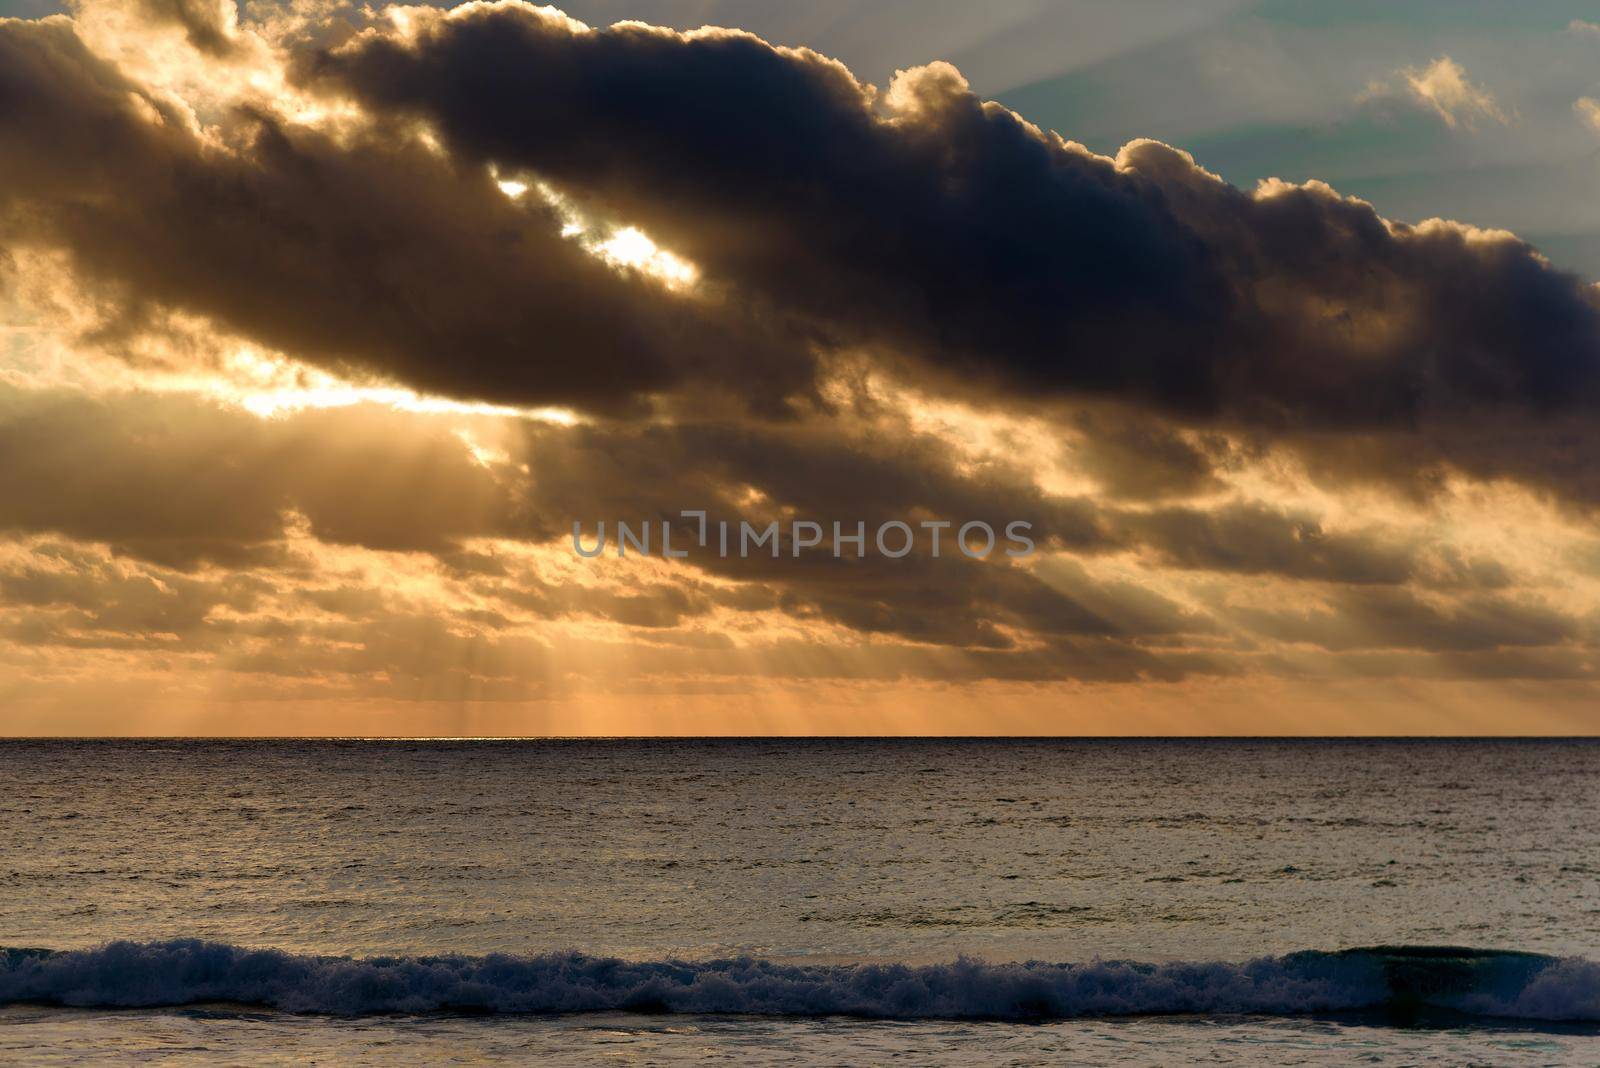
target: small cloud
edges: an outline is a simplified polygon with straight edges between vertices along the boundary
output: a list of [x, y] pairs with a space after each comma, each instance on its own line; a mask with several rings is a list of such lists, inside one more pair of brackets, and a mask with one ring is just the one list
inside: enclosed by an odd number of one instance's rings
[[1459, 125], [1474, 130], [1481, 120], [1506, 124], [1511, 120], [1488, 90], [1471, 82], [1462, 66], [1450, 57], [1441, 56], [1423, 68], [1407, 67], [1396, 72], [1397, 81], [1372, 80], [1357, 98], [1358, 102], [1403, 100], [1432, 112], [1452, 129]]
[[1418, 101], [1433, 109], [1448, 126], [1455, 127], [1460, 121], [1472, 128], [1475, 117], [1505, 123], [1508, 119], [1491, 94], [1467, 80], [1463, 67], [1447, 56], [1437, 59], [1421, 71], [1409, 67], [1401, 72], [1411, 92]]
[[1586, 96], [1574, 101], [1573, 110], [1586, 125], [1596, 132], [1600, 134], [1600, 100]]

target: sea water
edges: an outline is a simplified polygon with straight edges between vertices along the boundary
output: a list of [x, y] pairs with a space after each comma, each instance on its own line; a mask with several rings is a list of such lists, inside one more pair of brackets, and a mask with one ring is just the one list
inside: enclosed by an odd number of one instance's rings
[[165, 1063], [421, 1063], [506, 1060], [775, 1063], [1508, 1063], [1600, 1063], [1600, 773], [1600, 744], [1578, 741], [714, 740], [710, 741], [135, 741], [0, 742], [0, 1061], [25, 1064], [120, 1058]]

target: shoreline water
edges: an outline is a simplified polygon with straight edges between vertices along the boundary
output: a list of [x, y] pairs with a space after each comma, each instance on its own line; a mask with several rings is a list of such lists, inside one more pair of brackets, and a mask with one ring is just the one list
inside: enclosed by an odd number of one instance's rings
[[[1233, 740], [827, 740], [0, 742], [0, 944], [54, 948], [7, 955], [0, 990], [1, 1061], [25, 1064], [144, 1058], [170, 1063], [427, 1063], [442, 1060], [587, 1062], [622, 1051], [647, 1063], [999, 1063], [1347, 1062], [1594, 1064], [1600, 951], [1600, 745], [1589, 741], [1240, 742]], [[41, 1008], [39, 1001], [159, 1008]]]

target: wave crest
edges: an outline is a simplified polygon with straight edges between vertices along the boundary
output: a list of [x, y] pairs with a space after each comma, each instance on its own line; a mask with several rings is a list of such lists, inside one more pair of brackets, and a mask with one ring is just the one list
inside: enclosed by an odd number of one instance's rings
[[85, 951], [0, 950], [0, 1004], [22, 1002], [88, 1007], [148, 1007], [225, 1001], [288, 1011], [347, 1015], [436, 1012], [559, 1013], [626, 1010], [651, 1012], [900, 1018], [1062, 1019], [1083, 1016], [1174, 1014], [1294, 1014], [1394, 1008], [1438, 1008], [1481, 1015], [1553, 1021], [1600, 1021], [1600, 964], [1583, 959], [1443, 947], [1383, 947], [1335, 952], [1308, 951], [1238, 963], [1220, 961], [1153, 964], [1126, 962], [990, 964], [971, 959], [926, 966], [894, 964], [819, 965], [781, 964], [755, 959], [635, 962], [577, 954], [346, 958], [302, 955], [193, 940], [118, 942]]

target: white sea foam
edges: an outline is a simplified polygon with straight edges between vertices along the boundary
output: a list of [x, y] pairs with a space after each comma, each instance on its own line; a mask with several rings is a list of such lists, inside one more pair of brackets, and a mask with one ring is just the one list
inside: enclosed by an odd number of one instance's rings
[[1517, 953], [1398, 947], [1328, 953], [1311, 951], [1245, 962], [992, 964], [966, 959], [940, 965], [800, 965], [751, 960], [633, 962], [569, 953], [524, 957], [504, 955], [358, 959], [308, 956], [192, 940], [117, 942], [82, 951], [0, 950], [0, 1003], [29, 1002], [75, 1006], [130, 1007], [232, 1002], [298, 1012], [342, 1014], [460, 1011], [547, 1013], [629, 1010], [656, 1012], [924, 1018], [1055, 1019], [1097, 1015], [1202, 1014], [1295, 1014], [1395, 1007], [1427, 1007], [1537, 1020], [1600, 1021], [1600, 963]]

